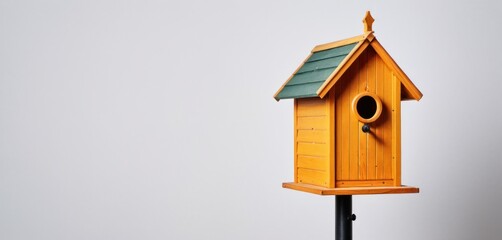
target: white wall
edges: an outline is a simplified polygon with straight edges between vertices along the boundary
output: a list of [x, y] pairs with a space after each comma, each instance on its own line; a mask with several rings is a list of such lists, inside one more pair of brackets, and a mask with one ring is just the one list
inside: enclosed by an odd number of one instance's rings
[[334, 197], [324, 197], [283, 189], [280, 184], [293, 178], [292, 129], [292, 101], [275, 102], [271, 97], [315, 45], [361, 34], [363, 29], [361, 21], [366, 10], [371, 10], [376, 21], [373, 25], [377, 38], [424, 94], [421, 102], [404, 102], [403, 107], [403, 183], [421, 187], [420, 195], [354, 196], [354, 211], [358, 217], [354, 225], [354, 239], [499, 239], [502, 234], [502, 166], [501, 141], [502, 103], [500, 92], [502, 85], [500, 13], [502, 6], [499, 2], [463, 3], [458, 1], [407, 3], [399, 1], [348, 3], [344, 1], [250, 1], [246, 4], [234, 1], [12, 1], [0, 1], [0, 239], [274, 239], [334, 239]]

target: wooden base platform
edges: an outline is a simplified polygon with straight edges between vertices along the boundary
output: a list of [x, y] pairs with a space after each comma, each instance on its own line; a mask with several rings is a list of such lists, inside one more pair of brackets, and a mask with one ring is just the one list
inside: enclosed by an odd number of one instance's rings
[[380, 194], [393, 194], [414, 193], [418, 193], [420, 188], [408, 186], [378, 187], [361, 187], [339, 188], [329, 188], [312, 185], [308, 184], [289, 182], [290, 183], [282, 183], [283, 188], [286, 188], [306, 192], [321, 195], [357, 195]]

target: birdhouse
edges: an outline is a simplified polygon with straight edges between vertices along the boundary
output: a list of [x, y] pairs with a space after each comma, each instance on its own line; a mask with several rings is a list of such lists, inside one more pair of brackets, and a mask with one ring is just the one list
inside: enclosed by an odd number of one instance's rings
[[305, 60], [277, 92], [274, 97], [278, 101], [282, 99], [294, 99], [294, 182], [283, 183], [283, 187], [323, 195], [339, 195], [397, 193], [416, 193], [419, 189], [415, 187], [403, 186], [401, 180], [401, 100], [420, 100], [423, 95], [382, 46], [372, 31], [373, 19], [368, 11], [364, 19], [364, 34], [343, 40], [315, 46]]

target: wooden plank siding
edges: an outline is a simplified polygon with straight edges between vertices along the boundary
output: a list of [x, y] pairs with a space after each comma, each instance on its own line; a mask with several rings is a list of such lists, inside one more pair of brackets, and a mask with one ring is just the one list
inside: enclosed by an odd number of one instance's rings
[[329, 92], [329, 98], [327, 98], [326, 110], [328, 114], [329, 120], [329, 140], [328, 144], [329, 148], [329, 157], [328, 161], [329, 163], [328, 170], [329, 168], [328, 185], [331, 189], [335, 187], [335, 174], [336, 170], [335, 157], [336, 152], [335, 145], [335, 137], [337, 134], [336, 130], [335, 117], [335, 90]]
[[[376, 172], [375, 175], [375, 179], [384, 179], [384, 142], [385, 144], [384, 137], [384, 133], [383, 128], [374, 128], [375, 134], [375, 139], [376, 147], [375, 145], [376, 159], [375, 168]], [[375, 73], [377, 81], [375, 86], [377, 95], [381, 96], [385, 96], [384, 87], [384, 81], [383, 83], [385, 69], [386, 67], [382, 60], [376, 54], [375, 59]], [[376, 122], [381, 126], [388, 115], [384, 114], [381, 114], [380, 119]], [[384, 97], [382, 97], [382, 104], [384, 104]], [[383, 107], [383, 111], [387, 110]]]
[[394, 180], [394, 186], [401, 186], [401, 120], [401, 83], [398, 79], [396, 75], [392, 74], [392, 103], [393, 101], [392, 110], [392, 176]]
[[[397, 148], [398, 142], [393, 140], [399, 134], [395, 132], [399, 127], [395, 121], [400, 121], [395, 117], [400, 113], [392, 110], [401, 110], [395, 107], [400, 104], [400, 89], [395, 89], [399, 82], [390, 69], [372, 47], [368, 47], [352, 65], [337, 83], [333, 89], [335, 102], [334, 115], [336, 129], [335, 150], [336, 148], [335, 159], [336, 172], [335, 179], [335, 187], [362, 186], [386, 186], [395, 185], [400, 176], [398, 171], [400, 160], [400, 152]], [[352, 111], [352, 101], [360, 92], [370, 92], [376, 94], [382, 102], [382, 113], [376, 121], [369, 124], [371, 128], [370, 133], [364, 133], [361, 129], [363, 125]]]
[[[358, 148], [358, 175], [357, 179], [362, 180], [367, 180], [368, 162], [368, 139], [370, 134], [365, 133], [361, 130], [364, 123], [361, 122], [356, 118], [358, 125], [354, 130], [356, 130], [358, 134], [358, 140], [359, 144], [354, 147]], [[360, 61], [358, 61], [359, 69], [358, 75], [355, 81], [358, 81], [358, 90], [356, 95], [362, 92], [370, 91], [368, 87], [369, 78], [368, 70], [368, 66], [371, 64], [368, 60], [368, 51], [366, 51], [359, 57]]]
[[333, 147], [331, 136], [334, 131], [334, 127], [330, 127], [331, 117], [332, 114], [330, 108], [330, 96], [323, 99], [317, 98], [307, 98], [295, 99], [295, 173], [295, 182], [311, 184], [328, 187], [334, 187], [333, 174], [334, 169], [331, 169], [331, 163]]
[[359, 71], [361, 63], [361, 59], [353, 64], [354, 68], [350, 70], [354, 70], [353, 77], [352, 79], [348, 81], [347, 90], [349, 95], [346, 103], [348, 111], [346, 115], [349, 117], [349, 123], [347, 127], [349, 128], [349, 133], [348, 138], [343, 138], [349, 140], [349, 157], [348, 161], [349, 169], [349, 180], [359, 180], [359, 148], [360, 150], [359, 141], [359, 131], [360, 131], [358, 119], [353, 114], [351, 108], [351, 104], [354, 97], [360, 92], [358, 87], [359, 83], [358, 79], [360, 74]]
[[383, 178], [386, 179], [392, 178], [392, 123], [392, 89], [392, 74], [388, 68], [384, 63], [383, 73], [384, 77], [382, 82], [383, 84], [382, 104], [384, 105], [381, 118], [382, 124], [383, 133], [384, 137], [383, 142], [383, 164], [384, 162], [383, 171]]

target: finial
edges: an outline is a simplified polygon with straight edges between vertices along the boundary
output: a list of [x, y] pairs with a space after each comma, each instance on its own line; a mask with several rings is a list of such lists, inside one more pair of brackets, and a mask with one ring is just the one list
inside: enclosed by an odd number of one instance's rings
[[364, 31], [365, 33], [373, 31], [372, 30], [372, 25], [374, 21], [374, 19], [371, 15], [370, 11], [366, 11], [365, 17], [364, 18], [362, 22], [363, 22], [364, 26]]

